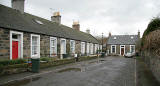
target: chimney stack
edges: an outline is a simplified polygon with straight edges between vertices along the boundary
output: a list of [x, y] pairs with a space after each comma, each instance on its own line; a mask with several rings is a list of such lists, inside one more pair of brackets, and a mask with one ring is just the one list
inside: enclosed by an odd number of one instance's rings
[[140, 38], [140, 31], [138, 29], [138, 38]]
[[18, 10], [22, 13], [24, 13], [24, 4], [25, 0], [12, 0], [11, 4], [12, 2], [12, 8]]
[[86, 33], [90, 34], [90, 29], [88, 29], [87, 28]]
[[74, 20], [72, 27], [74, 29], [78, 31], [80, 31], [80, 25], [78, 21], [76, 23]]
[[60, 12], [54, 12], [53, 16], [51, 16], [51, 21], [55, 22], [59, 24], [61, 24], [61, 17]]
[[109, 38], [111, 36], [111, 32], [109, 32]]

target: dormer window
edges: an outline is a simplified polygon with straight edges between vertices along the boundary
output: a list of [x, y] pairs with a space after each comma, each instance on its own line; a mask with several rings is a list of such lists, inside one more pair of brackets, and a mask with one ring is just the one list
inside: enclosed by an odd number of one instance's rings
[[131, 40], [132, 39], [135, 37], [131, 36]]
[[116, 39], [116, 37], [112, 38], [115, 39]]

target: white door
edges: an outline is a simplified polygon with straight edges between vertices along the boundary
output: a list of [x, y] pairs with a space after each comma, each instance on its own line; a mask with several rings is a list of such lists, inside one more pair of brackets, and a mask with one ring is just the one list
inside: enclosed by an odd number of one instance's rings
[[65, 40], [61, 40], [61, 54], [66, 54], [66, 41]]

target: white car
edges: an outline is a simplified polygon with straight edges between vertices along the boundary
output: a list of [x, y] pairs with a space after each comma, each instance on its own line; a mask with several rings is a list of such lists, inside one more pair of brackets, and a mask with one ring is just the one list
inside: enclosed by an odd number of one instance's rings
[[134, 53], [128, 52], [124, 55], [126, 58], [132, 58], [134, 55]]

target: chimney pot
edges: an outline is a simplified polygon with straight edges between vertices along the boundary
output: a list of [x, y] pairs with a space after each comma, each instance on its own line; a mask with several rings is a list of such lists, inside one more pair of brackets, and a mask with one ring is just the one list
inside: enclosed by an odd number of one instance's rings
[[74, 29], [78, 31], [80, 31], [80, 26], [79, 21], [74, 21], [72, 27]]

